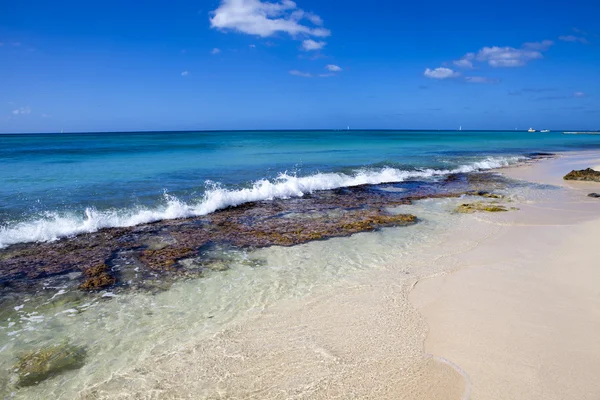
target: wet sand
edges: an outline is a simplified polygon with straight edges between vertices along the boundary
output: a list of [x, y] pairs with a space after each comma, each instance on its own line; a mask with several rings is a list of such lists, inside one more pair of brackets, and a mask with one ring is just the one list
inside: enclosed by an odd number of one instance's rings
[[589, 192], [600, 191], [600, 183], [562, 181], [562, 176], [572, 169], [581, 169], [600, 164], [597, 155], [588, 154], [567, 156], [537, 164], [503, 171], [507, 176], [566, 187], [549, 200], [520, 205], [521, 209], [513, 223], [503, 228], [495, 238], [481, 243], [476, 249], [458, 255], [458, 263], [464, 267], [452, 274], [419, 281], [409, 297], [427, 321], [429, 331], [425, 344], [425, 352], [446, 358], [461, 367], [469, 377], [473, 399], [600, 399], [600, 382], [597, 377], [600, 366], [600, 256], [600, 201], [586, 197]]

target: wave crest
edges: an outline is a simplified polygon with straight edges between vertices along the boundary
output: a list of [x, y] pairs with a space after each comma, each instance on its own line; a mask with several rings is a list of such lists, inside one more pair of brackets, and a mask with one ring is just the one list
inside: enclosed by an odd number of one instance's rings
[[505, 167], [523, 161], [527, 157], [489, 157], [484, 160], [461, 166], [454, 169], [425, 169], [410, 171], [387, 167], [375, 170], [369, 169], [356, 170], [354, 174], [332, 173], [320, 173], [303, 177], [299, 177], [282, 173], [275, 179], [271, 181], [264, 179], [254, 182], [251, 187], [235, 190], [227, 189], [213, 183], [198, 202], [188, 204], [169, 194], [165, 194], [164, 204], [155, 208], [139, 207], [128, 209], [99, 211], [93, 208], [86, 208], [83, 214], [48, 212], [38, 218], [0, 227], [0, 249], [16, 243], [51, 241], [64, 237], [93, 232], [110, 227], [129, 227], [161, 220], [183, 218], [205, 215], [221, 209], [250, 202], [298, 197], [317, 191], [371, 184], [394, 183], [414, 179], [425, 179], [455, 173], [465, 173]]

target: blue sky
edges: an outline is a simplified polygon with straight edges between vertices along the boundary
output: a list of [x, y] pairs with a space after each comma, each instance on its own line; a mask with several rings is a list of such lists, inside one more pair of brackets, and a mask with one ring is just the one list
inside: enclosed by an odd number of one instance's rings
[[528, 129], [600, 129], [600, 3], [596, 0], [549, 1], [376, 1], [275, 1], [246, 0], [122, 2], [34, 1], [1, 3], [0, 14], [0, 132], [38, 132], [223, 129], [326, 129], [346, 128], [425, 129]]

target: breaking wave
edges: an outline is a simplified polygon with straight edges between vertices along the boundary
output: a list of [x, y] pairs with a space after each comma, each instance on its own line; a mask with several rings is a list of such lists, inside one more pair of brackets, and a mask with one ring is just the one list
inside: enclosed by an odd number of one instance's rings
[[165, 194], [165, 200], [163, 204], [154, 208], [138, 207], [127, 209], [99, 211], [93, 208], [86, 208], [83, 213], [68, 213], [48, 212], [38, 218], [16, 223], [0, 226], [0, 249], [15, 243], [50, 241], [63, 237], [92, 232], [111, 227], [128, 227], [161, 220], [183, 218], [205, 215], [220, 209], [256, 201], [299, 197], [316, 191], [370, 184], [395, 183], [415, 179], [425, 179], [455, 173], [467, 173], [505, 167], [523, 161], [527, 157], [489, 157], [484, 160], [461, 166], [454, 169], [423, 169], [410, 171], [387, 167], [379, 169], [366, 169], [356, 170], [353, 174], [335, 173], [319, 173], [309, 176], [299, 177], [282, 173], [276, 179], [270, 180], [263, 179], [255, 182], [247, 188], [233, 190], [224, 188], [217, 184], [209, 184], [210, 187], [198, 201], [187, 203], [169, 194]]

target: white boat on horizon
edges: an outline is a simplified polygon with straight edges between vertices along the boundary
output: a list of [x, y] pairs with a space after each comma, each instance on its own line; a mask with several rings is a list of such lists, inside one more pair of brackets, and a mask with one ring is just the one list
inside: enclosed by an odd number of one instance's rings
[[542, 130], [539, 132], [545, 133], [550, 132], [550, 130], [546, 129]]
[[531, 133], [536, 132], [536, 130], [532, 128], [528, 128], [530, 129], [527, 131]]

